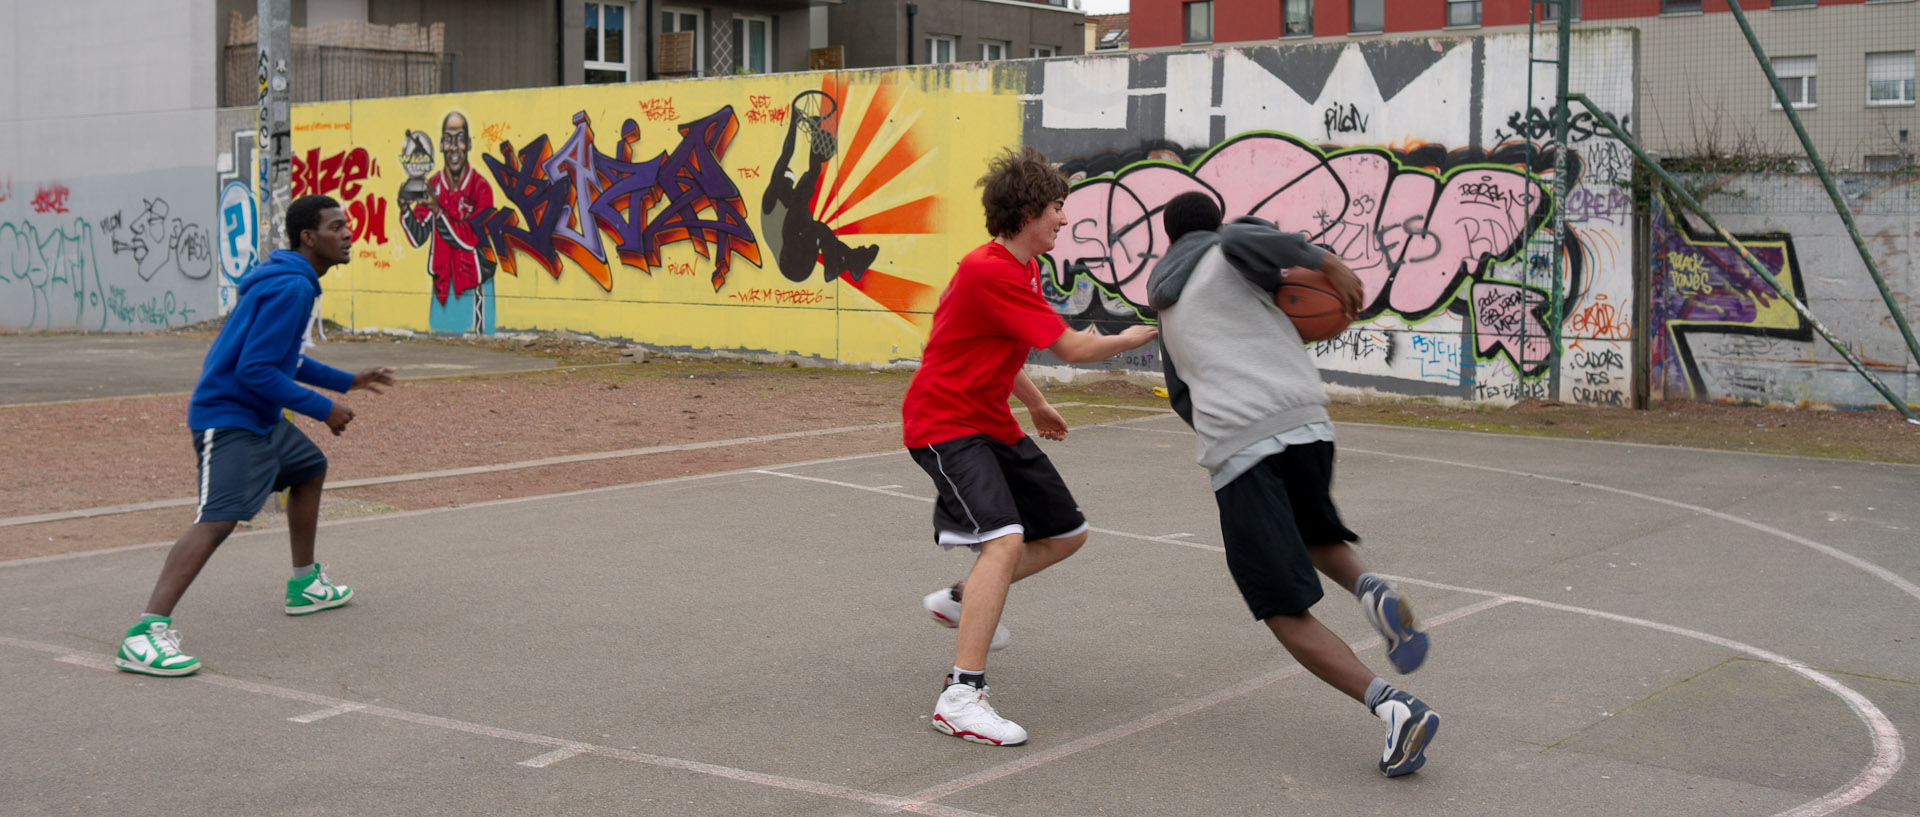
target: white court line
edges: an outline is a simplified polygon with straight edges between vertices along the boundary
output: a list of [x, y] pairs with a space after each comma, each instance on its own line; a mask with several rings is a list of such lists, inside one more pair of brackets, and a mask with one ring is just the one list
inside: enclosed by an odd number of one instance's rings
[[[1461, 615], [1506, 603], [1523, 603], [1637, 625], [1701, 640], [1749, 654], [1768, 662], [1778, 664], [1805, 677], [1846, 701], [1856, 716], [1870, 727], [1876, 747], [1875, 760], [1848, 784], [1808, 803], [1781, 813], [1776, 817], [1822, 817], [1858, 802], [1885, 785], [1904, 763], [1904, 750], [1899, 733], [1886, 716], [1865, 697], [1835, 680], [1802, 664], [1775, 653], [1728, 639], [1653, 621], [1489, 591], [1471, 589], [1403, 577], [1389, 577], [1401, 582], [1494, 597], [1485, 607], [1473, 606], [1454, 612]], [[692, 771], [799, 791], [815, 791], [803, 786], [822, 786], [831, 790], [814, 792], [871, 804], [883, 809], [911, 811], [921, 813], [967, 815], [971, 813], [898, 797], [808, 781], [802, 781], [687, 761], [502, 730], [380, 707], [366, 707], [360, 712], [461, 731], [557, 747], [578, 746], [585, 753]], [[860, 485], [754, 468], [716, 474], [700, 475], [536, 497], [525, 497], [479, 504], [485, 505], [538, 500], [731, 475], [754, 473], [793, 478], [880, 493], [923, 502], [932, 502], [928, 498]], [[337, 706], [347, 702], [307, 693], [212, 676], [198, 676], [195, 680], [279, 697]], [[1172, 537], [1188, 535], [1179, 534], [1157, 537], [1105, 530], [1101, 531], [1123, 537], [1216, 551], [1221, 548], [1178, 541]], [[66, 654], [59, 661], [109, 671], [115, 670], [110, 661], [97, 656]], [[63, 648], [0, 636], [0, 643], [59, 654], [67, 651]], [[784, 467], [830, 463], [898, 454], [892, 451], [777, 466]], [[936, 788], [956, 791], [988, 781], [959, 785], [963, 782], [989, 773], [983, 772]], [[1644, 496], [1585, 483], [1563, 480], [1577, 486], [1583, 485], [1635, 496]], [[1502, 470], [1440, 460], [1425, 461], [1498, 471]], [[430, 509], [405, 515], [441, 512], [448, 509]], [[1364, 649], [1379, 645], [1378, 639], [1359, 646]], [[1419, 460], [1426, 459], [1397, 454], [1380, 454]], [[1120, 425], [1135, 421], [1129, 420], [1099, 425]], [[1003, 777], [1021, 769], [1011, 769], [996, 777]], [[1526, 476], [1540, 476], [1521, 472], [1506, 472]], [[1074, 752], [1100, 744], [1090, 743]], [[1125, 735], [1114, 735], [1102, 743]], [[1097, 735], [1080, 740], [1092, 741]], [[1725, 516], [1708, 511], [1709, 515]], [[1683, 507], [1681, 503], [1666, 502]]]
[[1738, 516], [1683, 502], [1582, 480], [1576, 480], [1496, 467], [1398, 453], [1343, 447], [1339, 450], [1350, 452], [1479, 470], [1526, 478], [1540, 479], [1574, 487], [1588, 488], [1685, 510], [1748, 528], [1798, 544], [1843, 562], [1877, 577], [1916, 599], [1920, 599], [1920, 587], [1891, 571], [1833, 547], [1790, 532]]
[[[1574, 487], [1590, 488], [1685, 510], [1745, 527], [1795, 543], [1843, 562], [1874, 576], [1916, 599], [1920, 599], [1920, 586], [1892, 571], [1823, 543], [1762, 523], [1697, 505], [1584, 480], [1576, 480], [1522, 471], [1442, 459], [1344, 446], [1339, 446], [1341, 451], [1487, 471], [1512, 476], [1550, 481]], [[1124, 430], [1139, 432], [1191, 435], [1190, 431], [1123, 426]]]
[[1875, 757], [1867, 767], [1846, 784], [1822, 797], [1780, 813], [1774, 817], [1823, 817], [1859, 802], [1890, 782], [1904, 762], [1904, 748], [1899, 731], [1888, 717], [1863, 695], [1829, 676], [1793, 659], [1752, 645], [1703, 632], [1646, 619], [1530, 598], [1404, 577], [1390, 577], [1396, 582], [1470, 594], [1494, 596], [1503, 600], [1629, 624], [1694, 639], [1744, 653], [1799, 674], [1843, 700], [1860, 720], [1867, 725], [1875, 745]]
[[[523, 732], [381, 706], [369, 705], [287, 688], [216, 675], [204, 672], [177, 680], [181, 683], [196, 682], [273, 698], [298, 701], [334, 709], [350, 707], [359, 714], [489, 738], [547, 747], [553, 750], [519, 764], [525, 766], [549, 757], [542, 765], [558, 761], [560, 753], [585, 754], [694, 773], [785, 790], [840, 799], [891, 810], [900, 810], [943, 817], [990, 817], [980, 813], [840, 785], [764, 773]], [[0, 645], [59, 655], [58, 662], [100, 671], [118, 672], [112, 661], [102, 656], [71, 653], [68, 648], [0, 635]]]
[[[891, 490], [891, 486], [883, 488], [767, 469], [757, 469], [754, 473], [859, 490], [894, 497], [932, 503], [937, 499]], [[1188, 537], [1192, 534], [1179, 533], [1156, 537], [1103, 528], [1088, 526], [1090, 531], [1118, 537], [1180, 546], [1216, 552], [1224, 552], [1222, 547], [1191, 542], [1181, 541], [1181, 537]]]
[[[330, 482], [327, 490], [335, 490], [434, 479], [495, 473], [585, 462], [772, 442], [795, 439], [898, 428], [902, 423], [892, 422], [865, 425], [817, 429], [698, 442], [576, 454], [513, 462]], [[191, 505], [197, 502], [197, 498], [176, 498], [118, 505], [0, 518], [0, 527], [24, 525]]]
[[520, 762], [518, 765], [526, 766], [532, 768], [544, 768], [553, 764], [579, 755], [583, 750], [573, 747], [563, 747]]
[[364, 709], [366, 705], [354, 703], [349, 703], [298, 716], [291, 717], [287, 720], [297, 723], [308, 724], [339, 715]]
[[[1695, 639], [1751, 655], [1761, 660], [1781, 666], [1804, 677], [1843, 700], [1868, 729], [1875, 747], [1875, 755], [1867, 767], [1848, 783], [1822, 797], [1780, 813], [1774, 817], [1824, 817], [1864, 799], [1887, 784], [1904, 763], [1904, 747], [1899, 732], [1888, 717], [1863, 695], [1803, 663], [1758, 647], [1711, 634], [1645, 619], [1518, 596], [1396, 576], [1387, 576], [1393, 581], [1491, 597], [1494, 604], [1515, 602], [1630, 624]], [[977, 775], [984, 782], [1028, 769], [1055, 758], [1055, 753], [1108, 733], [1104, 732], [1041, 754], [1042, 759], [1028, 764], [1024, 758], [1002, 767], [1005, 771], [988, 770]], [[1224, 550], [1216, 547], [1114, 531], [1101, 531], [1130, 538], [1211, 550]], [[870, 491], [875, 489], [848, 483], [771, 471], [762, 471], [770, 474]], [[1527, 476], [1536, 475], [1434, 459], [1406, 457], [1410, 459], [1475, 468]], [[1550, 477], [1540, 477], [1660, 501], [1665, 500], [1616, 489]], [[1064, 752], [1060, 757], [1110, 741], [1139, 730], [1135, 729]], [[960, 789], [945, 789], [972, 778], [964, 778], [927, 791], [940, 791], [942, 797]], [[890, 491], [879, 492], [925, 502], [934, 500]], [[1453, 613], [1454, 618], [1486, 608], [1469, 607]], [[1712, 516], [1745, 522], [1735, 517], [1700, 509]], [[1362, 645], [1359, 649], [1369, 648], [1380, 643], [1378, 639]], [[1756, 523], [1746, 523], [1761, 530], [1772, 530]], [[1380, 452], [1361, 451], [1388, 456], [1407, 456]], [[1172, 719], [1174, 715], [1148, 725], [1156, 725]], [[1682, 503], [1666, 502], [1681, 507], [1692, 507]], [[1280, 680], [1276, 676], [1260, 686]], [[1144, 720], [1160, 717], [1158, 712]]]
[[[917, 792], [910, 799], [931, 801], [1100, 746], [1255, 691], [1306, 672], [1304, 667], [1296, 665], [1289, 668], [1274, 671], [1123, 724], [1036, 754]], [[1451, 611], [1426, 622], [1427, 627], [1437, 627], [1507, 603], [1508, 599], [1494, 598]], [[1383, 640], [1376, 638], [1353, 647], [1356, 652], [1382, 645]]]
[[[759, 466], [745, 468], [569, 491], [483, 501], [454, 506], [430, 508], [342, 519], [320, 521], [318, 527], [323, 529], [341, 526], [380, 522], [480, 508], [575, 498], [635, 489], [754, 474], [759, 472]], [[161, 541], [11, 560], [0, 561], [0, 569], [80, 559], [134, 551], [170, 547], [174, 542]], [[899, 449], [782, 464], [774, 467], [797, 467], [829, 464], [901, 454]], [[274, 528], [248, 531], [235, 531], [227, 541], [240, 541], [247, 537], [285, 535], [284, 529]]]
[[[595, 461], [745, 445], [899, 428], [900, 422], [871, 424], [796, 431], [699, 442], [584, 453], [521, 461], [329, 482], [326, 488], [331, 490], [494, 473]], [[167, 499], [0, 518], [0, 528], [194, 505], [197, 497]], [[1101, 404], [1070, 402], [1054, 404], [1056, 408], [1083, 407], [1136, 410], [1148, 413], [1149, 417], [1092, 424], [1080, 428], [1089, 428], [1121, 424], [1138, 419], [1149, 419], [1159, 409]], [[1013, 411], [1024, 414], [1024, 407]]]

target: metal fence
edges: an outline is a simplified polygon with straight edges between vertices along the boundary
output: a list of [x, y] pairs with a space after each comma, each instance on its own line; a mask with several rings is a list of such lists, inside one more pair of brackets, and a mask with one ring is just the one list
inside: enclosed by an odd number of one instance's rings
[[[1640, 23], [1639, 98], [1633, 131], [1642, 142], [1676, 170], [1731, 172], [1809, 170], [1808, 157], [1786, 113], [1788, 106], [1799, 117], [1821, 160], [1834, 172], [1898, 174], [1920, 172], [1920, 114], [1915, 95], [1916, 48], [1920, 48], [1920, 3], [1876, 1], [1840, 4], [1802, 0], [1740, 0], [1747, 24], [1789, 100], [1785, 106], [1777, 99], [1738, 19], [1722, 5], [1663, 1], [1665, 14]], [[1594, 16], [1625, 0], [1587, 0], [1582, 11]], [[1589, 20], [1582, 25], [1605, 25], [1606, 20]]]
[[[454, 71], [456, 60], [453, 54], [326, 45], [294, 45], [292, 51], [290, 100], [297, 103], [455, 92]], [[253, 43], [227, 46], [223, 62], [222, 106], [250, 106], [257, 103], [259, 92], [259, 71], [257, 51]]]

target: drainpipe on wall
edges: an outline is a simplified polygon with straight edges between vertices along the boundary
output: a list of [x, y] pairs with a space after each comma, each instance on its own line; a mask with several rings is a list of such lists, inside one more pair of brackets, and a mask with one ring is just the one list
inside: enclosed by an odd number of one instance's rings
[[646, 80], [651, 81], [657, 79], [655, 60], [656, 35], [654, 31], [654, 24], [655, 12], [653, 0], [646, 0], [645, 46], [645, 57], [646, 67], [644, 76]]
[[906, 65], [915, 65], [915, 42], [914, 25], [917, 12], [917, 3], [907, 1], [905, 5], [906, 21]]

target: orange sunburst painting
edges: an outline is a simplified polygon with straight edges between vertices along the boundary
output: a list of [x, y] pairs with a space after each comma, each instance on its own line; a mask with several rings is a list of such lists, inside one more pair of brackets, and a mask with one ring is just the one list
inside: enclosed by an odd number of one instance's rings
[[[871, 91], [851, 89], [843, 75], [827, 75], [820, 89], [838, 103], [833, 113], [822, 122], [822, 130], [843, 138], [836, 156], [826, 165], [823, 182], [814, 194], [810, 209], [815, 218], [844, 240], [854, 243], [853, 236], [930, 235], [937, 233], [937, 186], [926, 179], [924, 163], [932, 149], [914, 130], [915, 112], [902, 109], [900, 88], [890, 80], [871, 87]], [[939, 293], [935, 287], [871, 269], [859, 280], [846, 283], [898, 316], [926, 330]], [[881, 240], [881, 253], [891, 249]]]

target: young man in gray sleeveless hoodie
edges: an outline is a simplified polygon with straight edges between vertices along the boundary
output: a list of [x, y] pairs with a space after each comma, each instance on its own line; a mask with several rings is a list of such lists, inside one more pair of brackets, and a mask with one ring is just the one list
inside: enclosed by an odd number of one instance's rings
[[1162, 213], [1172, 245], [1149, 277], [1149, 305], [1158, 312], [1165, 374], [1174, 409], [1197, 433], [1197, 460], [1211, 473], [1229, 569], [1256, 619], [1263, 621], [1291, 655], [1316, 676], [1364, 705], [1387, 724], [1386, 746], [1378, 768], [1389, 777], [1412, 773], [1424, 764], [1426, 746], [1437, 730], [1440, 716], [1423, 702], [1385, 682], [1362, 664], [1350, 647], [1309, 612], [1323, 596], [1316, 569], [1355, 595], [1387, 645], [1389, 659], [1402, 674], [1420, 667], [1429, 643], [1400, 594], [1380, 577], [1366, 570], [1349, 544], [1359, 537], [1344, 526], [1330, 497], [1334, 458], [1333, 429], [1325, 404], [1329, 401], [1316, 367], [1289, 318], [1276, 305], [1275, 294], [1288, 268], [1321, 269], [1346, 303], [1350, 320], [1361, 308], [1362, 285], [1341, 259], [1259, 218], [1246, 217], [1222, 228], [1222, 213], [1210, 194], [1194, 192], [1173, 198]]

